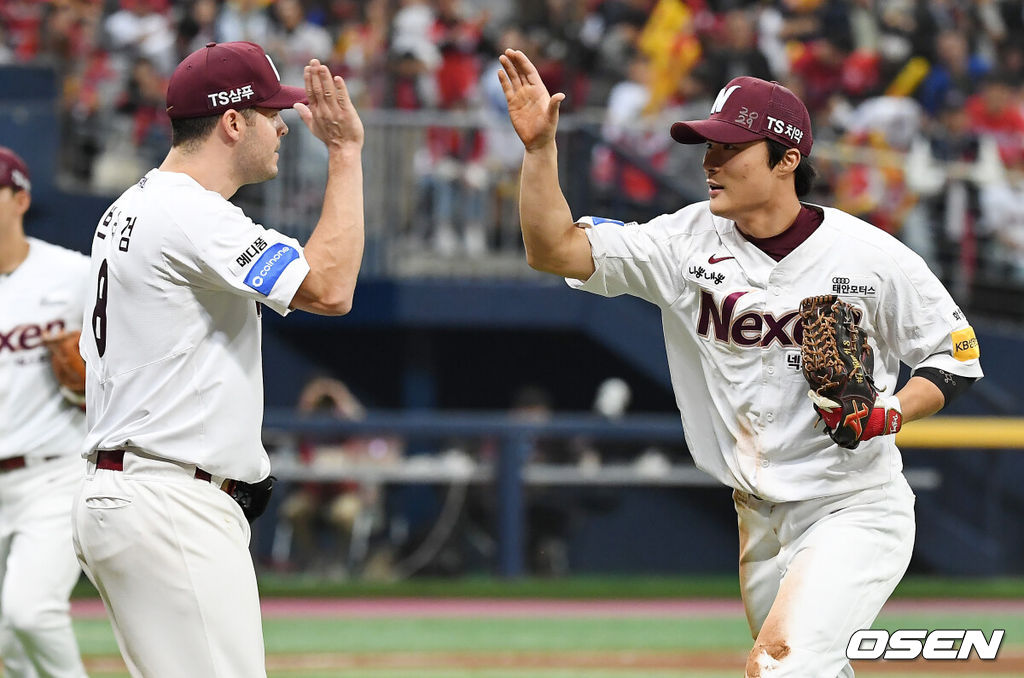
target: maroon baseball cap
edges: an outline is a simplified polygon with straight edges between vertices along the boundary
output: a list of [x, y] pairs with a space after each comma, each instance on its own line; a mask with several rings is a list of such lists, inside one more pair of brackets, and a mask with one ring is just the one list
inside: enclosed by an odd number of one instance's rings
[[743, 143], [764, 138], [775, 140], [790, 148], [797, 148], [803, 156], [809, 156], [813, 142], [809, 113], [803, 102], [790, 90], [777, 82], [746, 76], [733, 79], [720, 91], [707, 120], [675, 122], [671, 128], [671, 135], [678, 143], [695, 144], [710, 141], [718, 143]]
[[30, 177], [28, 168], [23, 159], [8, 147], [0, 146], [0, 188], [8, 186], [27, 191], [31, 191]]
[[308, 103], [305, 92], [302, 88], [282, 85], [276, 67], [261, 46], [251, 42], [239, 41], [223, 43], [210, 43], [189, 55], [176, 68], [170, 79], [167, 92], [167, 113], [171, 119], [195, 118], [216, 115], [230, 109], [238, 110], [257, 106], [274, 109], [287, 109], [299, 102]]

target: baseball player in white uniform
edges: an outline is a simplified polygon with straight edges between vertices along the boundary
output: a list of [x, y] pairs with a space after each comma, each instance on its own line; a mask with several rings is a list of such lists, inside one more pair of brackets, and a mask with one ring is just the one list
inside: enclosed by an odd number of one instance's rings
[[24, 235], [23, 218], [31, 203], [29, 170], [23, 160], [7, 147], [0, 147], [0, 652], [6, 676], [77, 678], [86, 676], [69, 618], [69, 595], [81, 572], [72, 547], [70, 516], [73, 496], [85, 469], [79, 453], [85, 433], [85, 416], [79, 407], [63, 395], [50, 364], [45, 338], [81, 328], [82, 294], [86, 286], [88, 259], [83, 255]]
[[[810, 120], [804, 104], [784, 86], [749, 77], [734, 78], [720, 93], [708, 120], [675, 123], [670, 133], [680, 143], [704, 143], [709, 200], [639, 224], [592, 217], [573, 219], [558, 184], [555, 132], [562, 93], [550, 96], [533, 65], [521, 51], [506, 50], [499, 75], [513, 124], [525, 146], [520, 211], [528, 260], [532, 267], [564, 276], [572, 287], [607, 296], [633, 294], [661, 308], [669, 368], [688, 446], [698, 466], [733, 489], [739, 525], [741, 590], [754, 643], [745, 668], [748, 678], [829, 678], [854, 675], [845, 652], [852, 633], [870, 625], [909, 565], [915, 531], [913, 495], [902, 474], [902, 462], [893, 435], [904, 422], [931, 415], [982, 374], [976, 338], [963, 313], [917, 255], [881, 230], [838, 210], [799, 202], [812, 182]], [[882, 393], [855, 450], [837, 446], [821, 428], [800, 368], [801, 323], [797, 311], [803, 298], [832, 293], [857, 307], [875, 355], [874, 380]], [[909, 382], [894, 395], [900, 361], [914, 369]]]
[[[304, 70], [305, 88], [282, 86], [273, 63], [260, 46], [248, 42], [212, 43], [186, 57], [171, 76], [166, 97], [172, 125], [172, 147], [163, 163], [122, 194], [103, 215], [94, 234], [90, 281], [81, 346], [87, 365], [87, 475], [75, 503], [74, 534], [79, 560], [103, 597], [127, 668], [136, 678], [252, 678], [266, 675], [257, 585], [249, 549], [250, 518], [267, 499], [270, 462], [261, 440], [263, 393], [260, 316], [264, 307], [283, 315], [296, 308], [327, 315], [342, 315], [350, 309], [363, 246], [361, 150], [364, 130], [343, 82], [315, 59]], [[279, 110], [293, 107], [328, 151], [328, 179], [321, 217], [306, 245], [253, 222], [228, 200], [241, 185], [265, 181], [277, 175], [278, 148], [288, 130]]]

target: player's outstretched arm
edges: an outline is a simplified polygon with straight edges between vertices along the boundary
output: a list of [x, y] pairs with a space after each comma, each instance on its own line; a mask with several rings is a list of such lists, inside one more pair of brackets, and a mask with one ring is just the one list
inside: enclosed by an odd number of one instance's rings
[[328, 177], [321, 216], [303, 251], [311, 269], [291, 302], [291, 307], [326, 315], [340, 315], [350, 311], [364, 246], [364, 218], [361, 157], [364, 135], [363, 126], [342, 78], [331, 74], [327, 67], [314, 58], [304, 69], [305, 84], [309, 105], [295, 103], [295, 108], [310, 131], [326, 145], [328, 152]]
[[928, 417], [940, 411], [945, 406], [945, 397], [943, 393], [937, 386], [927, 379], [917, 376], [912, 376], [904, 387], [896, 395], [899, 400], [904, 423]]
[[595, 271], [589, 240], [583, 230], [574, 227], [571, 211], [559, 186], [555, 139], [560, 103], [565, 97], [563, 93], [549, 94], [534, 65], [522, 51], [508, 49], [499, 58], [502, 68], [497, 74], [507, 100], [510, 119], [525, 148], [519, 200], [521, 226], [529, 265], [535, 269], [573, 278], [588, 279]]

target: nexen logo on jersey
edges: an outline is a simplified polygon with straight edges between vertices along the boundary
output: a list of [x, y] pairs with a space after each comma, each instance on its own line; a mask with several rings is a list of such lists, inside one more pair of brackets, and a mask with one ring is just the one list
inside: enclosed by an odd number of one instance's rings
[[19, 325], [8, 331], [0, 330], [0, 354], [8, 350], [13, 353], [35, 349], [43, 345], [42, 337], [47, 334], [54, 333], [59, 333], [65, 330], [67, 324], [62, 320], [52, 320], [44, 326], [33, 324]]
[[276, 243], [269, 248], [253, 265], [245, 279], [245, 284], [264, 295], [268, 295], [284, 270], [290, 263], [299, 258], [299, 253], [295, 248], [281, 243]]
[[[746, 291], [733, 293], [725, 297], [720, 308], [715, 302], [711, 292], [702, 291], [701, 295], [697, 333], [703, 337], [708, 337], [713, 326], [715, 340], [726, 343], [733, 343], [742, 347], [769, 347], [773, 341], [778, 341], [781, 346], [796, 346], [802, 343], [803, 322], [799, 320], [799, 312], [795, 310], [785, 313], [777, 319], [773, 314], [750, 311], [741, 314], [734, 319], [735, 306]], [[788, 333], [787, 328], [792, 322], [792, 336]]]

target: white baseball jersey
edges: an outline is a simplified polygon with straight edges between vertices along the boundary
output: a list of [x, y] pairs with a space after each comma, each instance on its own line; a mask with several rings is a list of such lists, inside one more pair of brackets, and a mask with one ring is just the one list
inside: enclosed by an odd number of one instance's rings
[[16, 456], [41, 457], [78, 453], [85, 433], [85, 417], [79, 408], [69, 403], [61, 394], [50, 364], [49, 352], [42, 341], [44, 334], [75, 330], [81, 327], [83, 292], [88, 286], [88, 258], [81, 254], [34, 238], [29, 238], [29, 252], [25, 261], [10, 274], [0, 276], [0, 459]]
[[269, 475], [270, 463], [261, 439], [263, 404], [260, 308], [264, 304], [283, 316], [309, 269], [298, 241], [258, 225], [219, 194], [205, 189], [186, 174], [152, 170], [111, 205], [96, 229], [92, 251], [91, 290], [87, 300], [81, 346], [87, 365], [87, 413], [89, 429], [84, 454], [100, 449], [134, 448], [158, 457], [195, 465], [213, 474], [253, 483]]
[[585, 216], [578, 223], [589, 235], [596, 271], [587, 282], [568, 280], [569, 286], [606, 296], [632, 294], [660, 306], [672, 384], [683, 422], [685, 439], [697, 466], [728, 486], [771, 501], [791, 501], [836, 495], [888, 483], [903, 467], [893, 436], [881, 436], [862, 442], [855, 451], [839, 447], [815, 423], [818, 418], [806, 396], [808, 386], [800, 370], [801, 323], [797, 321], [800, 301], [807, 296], [835, 293], [864, 312], [861, 323], [875, 352], [874, 380], [881, 392], [894, 393], [901, 361], [914, 368], [929, 366], [967, 377], [982, 377], [976, 338], [963, 313], [920, 257], [887, 233], [841, 211], [825, 207], [822, 225], [778, 263], [741, 235], [732, 221], [712, 215], [707, 202], [700, 202], [641, 225]]

